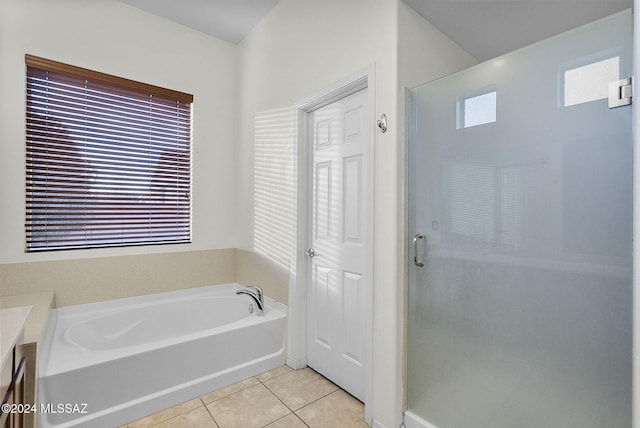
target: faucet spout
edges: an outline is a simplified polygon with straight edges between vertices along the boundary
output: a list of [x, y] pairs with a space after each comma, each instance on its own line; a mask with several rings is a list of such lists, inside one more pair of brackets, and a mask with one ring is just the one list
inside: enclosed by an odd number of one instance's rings
[[257, 286], [253, 286], [252, 289], [243, 289], [236, 291], [236, 294], [239, 295], [243, 294], [248, 296], [253, 299], [258, 309], [257, 314], [259, 316], [265, 316], [263, 290]]

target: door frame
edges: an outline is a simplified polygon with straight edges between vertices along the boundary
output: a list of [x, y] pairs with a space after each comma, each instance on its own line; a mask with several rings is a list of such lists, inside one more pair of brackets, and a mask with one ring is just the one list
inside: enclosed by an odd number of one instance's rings
[[311, 233], [311, 213], [308, 206], [311, 201], [312, 189], [311, 169], [309, 164], [310, 152], [310, 115], [313, 111], [361, 90], [367, 89], [367, 110], [365, 122], [371, 126], [368, 138], [369, 154], [367, 160], [367, 180], [371, 187], [365, 208], [366, 214], [369, 218], [368, 227], [365, 232], [369, 239], [366, 274], [371, 279], [365, 298], [365, 320], [366, 330], [363, 334], [365, 375], [365, 420], [370, 426], [372, 422], [373, 372], [373, 289], [375, 282], [373, 276], [374, 218], [373, 214], [375, 189], [374, 185], [375, 129], [375, 65], [373, 64], [337, 82], [311, 97], [305, 99], [295, 105], [297, 124], [296, 138], [297, 160], [297, 225], [295, 271], [290, 281], [289, 294], [289, 339], [287, 365], [295, 369], [307, 367], [307, 292], [310, 287], [310, 259], [304, 254], [310, 243]]

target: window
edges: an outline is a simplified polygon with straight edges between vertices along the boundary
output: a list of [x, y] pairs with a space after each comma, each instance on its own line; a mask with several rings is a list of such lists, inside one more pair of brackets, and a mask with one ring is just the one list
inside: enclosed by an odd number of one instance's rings
[[620, 56], [615, 56], [606, 59], [588, 63], [588, 64], [565, 70], [563, 74], [564, 87], [563, 96], [563, 105], [566, 107], [608, 98], [608, 83], [620, 79]]
[[26, 116], [26, 248], [28, 252], [49, 250], [171, 243], [187, 243], [191, 241], [191, 106], [194, 96], [27, 55]]
[[471, 95], [459, 98], [458, 101], [457, 128], [460, 129], [496, 122], [496, 109], [497, 93], [494, 86], [490, 88], [478, 91]]

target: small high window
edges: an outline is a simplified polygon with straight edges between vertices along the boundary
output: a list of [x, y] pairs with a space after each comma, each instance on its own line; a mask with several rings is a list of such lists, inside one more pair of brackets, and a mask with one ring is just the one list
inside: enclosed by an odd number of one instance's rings
[[491, 123], [496, 122], [496, 112], [497, 92], [493, 87], [470, 96], [463, 97], [458, 100], [458, 129], [471, 127]]
[[27, 55], [26, 114], [26, 248], [28, 252], [48, 250], [173, 243], [187, 243], [191, 241], [191, 106], [193, 99], [191, 95]]
[[616, 56], [565, 70], [563, 74], [563, 100], [562, 105], [566, 107], [608, 98], [608, 83], [619, 80], [620, 58]]

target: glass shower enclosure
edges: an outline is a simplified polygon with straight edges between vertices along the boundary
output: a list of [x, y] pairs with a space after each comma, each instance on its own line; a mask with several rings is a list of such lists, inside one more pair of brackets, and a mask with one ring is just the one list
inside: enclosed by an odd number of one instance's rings
[[[409, 152], [409, 269], [407, 356], [407, 427], [454, 428], [627, 428], [631, 427], [632, 373], [632, 160], [631, 106], [608, 108], [609, 83], [632, 75], [632, 13], [628, 10], [411, 90]], [[612, 90], [624, 97], [625, 88]]]

